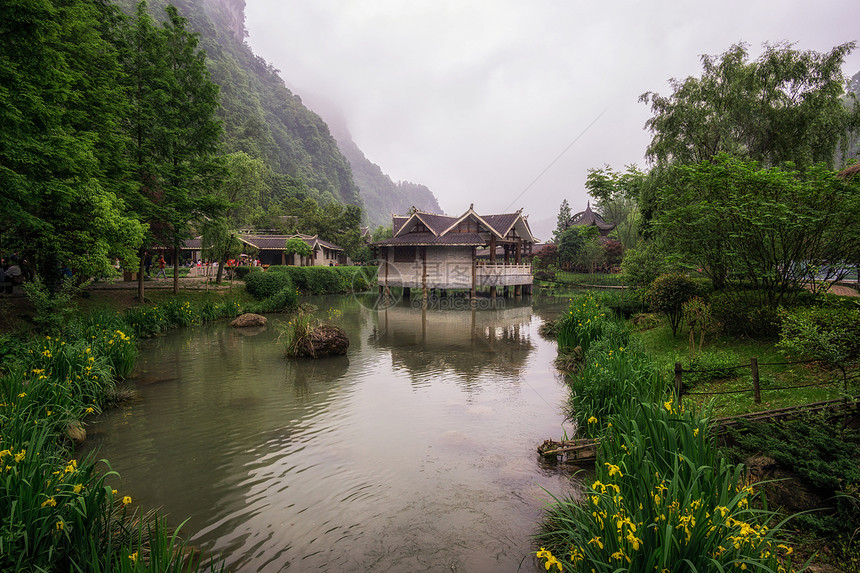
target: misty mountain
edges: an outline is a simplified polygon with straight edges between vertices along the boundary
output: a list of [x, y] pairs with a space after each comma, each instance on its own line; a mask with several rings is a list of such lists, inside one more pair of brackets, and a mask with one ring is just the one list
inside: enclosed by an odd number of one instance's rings
[[[305, 105], [300, 97], [288, 88], [277, 69], [255, 54], [245, 42], [245, 0], [171, 0], [187, 20], [191, 29], [200, 35], [200, 46], [206, 51], [212, 80], [220, 86], [221, 106], [220, 116], [224, 129], [224, 153], [243, 151], [263, 161], [269, 170], [268, 178], [271, 191], [262, 201], [264, 209], [277, 211], [282, 200], [287, 197], [311, 198], [323, 205], [333, 202], [363, 206], [370, 224], [391, 224], [391, 211], [404, 212], [411, 205], [439, 211], [435, 198], [425, 187], [411, 184], [394, 184], [378, 167], [367, 160], [346, 131], [336, 140], [325, 121]], [[149, 12], [158, 20], [163, 20], [165, 0], [149, 0]], [[129, 12], [133, 10], [137, 0], [119, 0], [120, 5]]]
[[403, 181], [394, 182], [378, 165], [368, 160], [352, 138], [345, 119], [339, 109], [324, 96], [308, 93], [304, 99], [308, 106], [324, 118], [338, 144], [340, 150], [350, 163], [355, 183], [358, 185], [367, 213], [368, 224], [373, 228], [379, 225], [388, 226], [392, 224], [391, 214], [404, 214], [413, 206], [421, 210], [443, 214], [434, 194], [424, 185]]

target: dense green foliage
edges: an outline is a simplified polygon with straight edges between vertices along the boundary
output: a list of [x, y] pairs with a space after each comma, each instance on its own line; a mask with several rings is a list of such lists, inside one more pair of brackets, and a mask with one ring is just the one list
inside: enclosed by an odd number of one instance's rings
[[267, 273], [276, 273], [288, 275], [299, 292], [305, 295], [332, 294], [367, 291], [374, 279], [374, 267], [308, 267], [286, 266], [273, 266], [268, 269]]
[[799, 516], [797, 522], [818, 535], [830, 538], [840, 535], [851, 537], [860, 525], [860, 501], [857, 496], [860, 485], [860, 470], [856, 462], [860, 452], [860, 433], [853, 429], [841, 428], [834, 430], [834, 425], [820, 418], [806, 419], [765, 424], [748, 422], [741, 425], [734, 438], [742, 452], [771, 456], [781, 467], [788, 468], [799, 477], [804, 486], [810, 489], [823, 500], [825, 507], [822, 511]]
[[757, 161], [766, 166], [778, 166], [790, 161], [801, 170], [820, 162], [833, 166], [837, 149], [847, 146], [852, 131], [860, 129], [860, 108], [853, 99], [847, 107], [841, 98], [846, 84], [842, 69], [845, 58], [856, 46], [853, 42], [837, 46], [827, 53], [794, 50], [789, 44], [768, 44], [759, 58], [750, 63], [746, 44], [736, 44], [719, 56], [702, 55], [702, 77], [689, 77], [682, 81], [672, 80], [673, 92], [669, 97], [650, 92], [641, 95], [640, 101], [650, 103], [653, 115], [645, 125], [654, 135], [646, 153], [659, 164], [694, 164], [710, 160], [722, 152], [740, 159]]
[[845, 272], [838, 264], [857, 259], [860, 237], [856, 222], [860, 217], [860, 187], [847, 184], [822, 166], [813, 166], [802, 172], [777, 168], [763, 169], [755, 162], [746, 162], [722, 155], [696, 165], [676, 167], [662, 191], [658, 229], [689, 266], [696, 267], [713, 280], [715, 288], [750, 286], [762, 292], [761, 303], [772, 307], [791, 300], [804, 284], [820, 284], [820, 280], [837, 278]]
[[5, 221], [0, 234], [0, 244], [8, 251], [18, 250], [51, 288], [58, 283], [64, 265], [87, 277], [108, 271], [115, 256], [135, 261], [135, 252], [143, 237], [144, 229], [124, 200], [129, 194], [128, 158], [123, 154], [129, 135], [122, 127], [128, 107], [123, 87], [118, 81], [124, 74], [117, 51], [119, 31], [118, 16], [111, 5], [84, 1], [4, 0], [0, 5], [0, 87], [0, 206]]
[[71, 321], [61, 333], [4, 346], [3, 370], [0, 379], [0, 515], [0, 571], [88, 572], [95, 571], [197, 571], [208, 563], [188, 563], [185, 544], [167, 528], [163, 516], [135, 509], [132, 498], [111, 489], [104, 481], [112, 472], [104, 470], [94, 457], [76, 461], [65, 436], [67, 428], [79, 426], [86, 417], [99, 412], [116, 398], [116, 381], [131, 373], [137, 353], [135, 337], [152, 335], [172, 327], [239, 313], [239, 306], [230, 302], [207, 302], [200, 306], [175, 300], [163, 305], [136, 308], [122, 315], [112, 312], [98, 312]]
[[650, 356], [638, 349], [625, 325], [610, 318], [592, 296], [572, 298], [568, 313], [557, 322], [560, 350], [575, 344], [584, 350], [584, 364], [570, 375], [570, 416], [577, 421], [577, 435], [599, 439], [594, 481], [577, 494], [555, 497], [545, 511], [537, 556], [548, 570], [601, 571], [720, 571], [732, 567], [762, 571], [792, 571], [792, 549], [781, 539], [783, 522], [778, 523], [776, 514], [758, 509], [760, 496], [747, 481], [743, 465], [734, 465], [718, 455], [711, 433], [710, 414], [677, 408], [675, 400], [667, 400], [667, 382]]
[[656, 278], [649, 287], [646, 296], [647, 301], [652, 311], [665, 314], [669, 321], [674, 336], [677, 332], [683, 313], [684, 304], [699, 294], [699, 287], [694, 281], [682, 274], [665, 274]]
[[855, 303], [853, 308], [843, 308], [831, 305], [807, 308], [800, 308], [782, 312], [778, 348], [788, 355], [798, 359], [808, 359], [817, 360], [830, 367], [839, 369], [846, 384], [849, 378], [857, 375], [857, 364], [860, 359], [860, 306]]
[[581, 496], [557, 498], [547, 507], [542, 531], [537, 537], [542, 548], [537, 555], [548, 569], [609, 572], [698, 571], [746, 570], [763, 571], [792, 571], [791, 548], [781, 539], [782, 529], [772, 513], [754, 508], [760, 495], [745, 480], [744, 467], [730, 463], [718, 456], [711, 437], [708, 417], [693, 411], [679, 411], [670, 403], [638, 403], [634, 399], [624, 413], [605, 424], [605, 438], [600, 443], [593, 482], [584, 488]]

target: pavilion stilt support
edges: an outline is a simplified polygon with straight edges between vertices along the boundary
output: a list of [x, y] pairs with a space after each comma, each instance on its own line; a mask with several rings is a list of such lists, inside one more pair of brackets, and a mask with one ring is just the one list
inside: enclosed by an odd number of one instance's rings
[[522, 295], [522, 286], [517, 284], [514, 288], [514, 297], [519, 299]]
[[497, 287], [495, 286], [490, 286], [490, 297], [491, 299], [495, 299], [497, 296]]

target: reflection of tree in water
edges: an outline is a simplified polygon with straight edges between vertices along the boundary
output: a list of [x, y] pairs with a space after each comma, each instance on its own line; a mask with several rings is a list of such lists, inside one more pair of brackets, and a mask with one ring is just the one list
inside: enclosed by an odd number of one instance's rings
[[304, 358], [285, 358], [284, 379], [285, 388], [293, 388], [297, 398], [305, 399], [311, 396], [311, 391], [321, 384], [330, 384], [336, 381], [346, 374], [350, 364], [348, 356], [332, 356], [320, 359]]
[[400, 306], [377, 312], [377, 325], [368, 342], [390, 350], [394, 366], [408, 370], [414, 381], [446, 371], [460, 375], [469, 387], [480, 376], [493, 373], [504, 379], [517, 379], [528, 356], [533, 349], [529, 325], [531, 321], [531, 306], [525, 306], [488, 310], [424, 310]]

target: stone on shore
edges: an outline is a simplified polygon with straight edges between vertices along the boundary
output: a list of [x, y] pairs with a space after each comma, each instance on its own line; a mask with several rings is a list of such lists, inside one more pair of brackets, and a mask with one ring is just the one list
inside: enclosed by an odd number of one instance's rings
[[250, 313], [246, 313], [233, 320], [230, 324], [231, 327], [238, 328], [258, 327], [267, 325], [267, 318], [261, 315]]
[[81, 422], [75, 421], [68, 424], [66, 431], [66, 435], [69, 440], [76, 445], [80, 445], [86, 440], [87, 434]]

